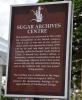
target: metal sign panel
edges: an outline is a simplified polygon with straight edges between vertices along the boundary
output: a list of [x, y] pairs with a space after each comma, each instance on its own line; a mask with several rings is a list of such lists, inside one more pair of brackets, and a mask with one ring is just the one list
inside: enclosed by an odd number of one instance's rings
[[20, 97], [24, 97], [53, 98], [58, 98], [62, 99], [67, 98], [68, 85], [68, 81], [69, 61], [69, 56], [70, 38], [70, 34], [71, 6], [71, 2], [69, 1], [65, 1], [61, 2], [47, 3], [32, 5], [15, 5], [11, 7], [11, 13], [12, 11], [11, 18], [10, 38], [9, 57], [8, 63], [7, 78], [7, 85], [6, 94], [7, 96]]

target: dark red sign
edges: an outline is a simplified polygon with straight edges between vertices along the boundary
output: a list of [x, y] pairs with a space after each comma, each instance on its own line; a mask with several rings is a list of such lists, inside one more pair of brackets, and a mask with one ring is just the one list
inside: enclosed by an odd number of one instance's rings
[[68, 80], [68, 69], [69, 51], [70, 25], [70, 18], [71, 2], [59, 2], [57, 3], [41, 4], [25, 6], [12, 6], [11, 26], [10, 35], [10, 48], [9, 55], [8, 70], [7, 89], [6, 94], [12, 96], [18, 96], [22, 95], [24, 97], [41, 97], [60, 98], [67, 98]]

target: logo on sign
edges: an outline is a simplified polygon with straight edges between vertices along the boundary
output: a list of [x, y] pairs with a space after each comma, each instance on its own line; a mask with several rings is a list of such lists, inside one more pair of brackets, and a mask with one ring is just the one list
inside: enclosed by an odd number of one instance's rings
[[43, 20], [43, 16], [41, 12], [42, 9], [41, 6], [38, 6], [37, 10], [34, 11], [33, 9], [32, 11], [34, 14], [35, 18], [31, 20], [33, 21], [33, 20], [37, 22], [42, 22]]

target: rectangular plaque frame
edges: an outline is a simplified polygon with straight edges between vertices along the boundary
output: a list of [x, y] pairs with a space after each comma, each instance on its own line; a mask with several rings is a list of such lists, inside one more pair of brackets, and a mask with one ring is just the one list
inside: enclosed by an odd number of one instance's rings
[[[69, 71], [70, 67], [70, 62], [69, 64], [71, 57], [70, 59], [71, 55], [70, 57], [71, 52], [70, 49], [71, 42], [70, 44], [71, 38], [70, 39], [71, 35], [71, 27], [70, 27], [72, 23], [71, 22], [71, 15], [72, 11], [71, 10], [72, 6], [71, 1], [63, 1], [61, 2], [44, 3], [41, 3], [29, 5], [15, 5], [11, 6], [11, 20], [10, 29], [10, 33], [9, 38], [10, 36], [9, 43], [9, 49], [8, 60], [7, 67], [8, 65], [7, 70], [7, 77], [6, 92], [6, 96], [13, 97], [29, 97], [44, 98], [55, 98], [62, 99], [66, 99], [68, 98], [69, 84], [70, 70]], [[10, 41], [15, 38], [14, 37], [11, 33], [12, 33], [12, 28], [13, 27], [13, 31], [15, 31], [14, 28], [12, 25], [13, 22], [14, 24], [13, 19], [14, 18], [12, 18], [15, 12], [15, 10], [12, 11], [12, 9], [15, 7], [16, 8], [20, 7], [18, 8], [22, 7], [22, 8], [26, 6], [26, 7], [30, 7], [35, 6], [35, 7], [39, 5], [40, 6], [46, 6], [46, 5], [50, 6], [54, 5], [55, 7], [55, 5], [59, 6], [59, 5], [63, 6], [61, 5], [66, 4], [68, 5], [67, 14], [67, 21], [66, 25], [67, 24], [65, 28], [66, 28], [66, 45], [64, 44], [62, 44], [66, 46], [64, 48], [66, 52], [64, 61], [65, 65], [64, 75], [65, 79], [63, 80], [64, 86], [63, 93], [65, 94], [61, 95], [58, 94], [57, 96], [55, 93], [55, 95], [47, 93], [40, 93], [42, 94], [38, 93], [40, 94], [34, 93], [35, 94], [31, 93], [27, 93], [27, 95], [25, 91], [25, 94], [23, 90], [22, 89], [23, 93], [20, 93], [16, 91], [14, 93], [9, 90], [10, 88], [9, 89], [9, 84], [12, 85], [11, 80], [9, 80], [13, 77], [11, 77], [12, 75], [12, 71], [10, 74], [10, 72], [12, 69], [13, 68], [9, 66], [11, 65], [12, 67], [12, 64], [9, 65], [10, 61], [11, 63], [11, 58], [10, 56], [11, 52], [9, 52], [13, 50], [10, 50], [14, 48], [11, 47], [12, 42]], [[22, 11], [18, 12], [21, 13], [21, 12]]]

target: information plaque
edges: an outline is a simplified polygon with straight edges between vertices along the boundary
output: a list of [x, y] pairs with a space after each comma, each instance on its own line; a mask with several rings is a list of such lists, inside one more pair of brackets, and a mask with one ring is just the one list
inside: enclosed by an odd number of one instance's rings
[[10, 39], [9, 44], [10, 42], [9, 51], [8, 67], [7, 74], [7, 85], [6, 94], [7, 96], [20, 97], [36, 97], [41, 98], [39, 97], [46, 98], [60, 98], [62, 99], [67, 98], [68, 84], [68, 80], [70, 65], [69, 67], [69, 62], [70, 34], [71, 14], [71, 2], [69, 1], [64, 1], [62, 2], [46, 3], [30, 5], [13, 5], [11, 8], [11, 16]]

